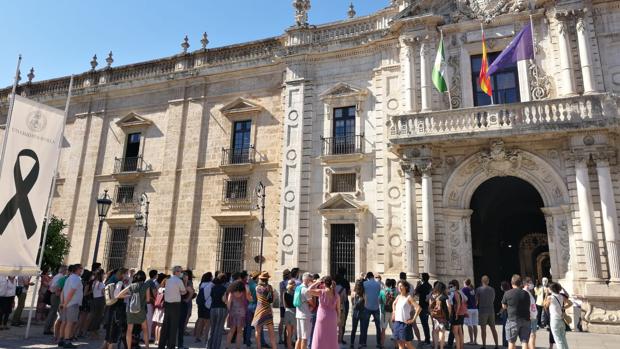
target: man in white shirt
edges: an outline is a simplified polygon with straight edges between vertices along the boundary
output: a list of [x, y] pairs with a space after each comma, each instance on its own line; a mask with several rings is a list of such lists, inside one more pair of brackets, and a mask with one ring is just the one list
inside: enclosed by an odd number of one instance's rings
[[65, 265], [61, 265], [58, 269], [57, 273], [52, 279], [50, 283], [49, 290], [51, 293], [50, 301], [51, 299], [51, 307], [45, 321], [44, 332], [45, 335], [53, 335], [52, 328], [56, 320], [58, 308], [60, 303], [60, 298], [58, 293], [57, 295], [58, 287], [58, 283], [61, 278], [66, 274], [67, 268]]
[[183, 281], [182, 270], [183, 270], [181, 266], [175, 266], [172, 271], [172, 275], [168, 280], [166, 284], [164, 296], [165, 303], [164, 308], [164, 321], [161, 332], [160, 339], [158, 346], [159, 349], [172, 349], [176, 348], [177, 334], [179, 326], [181, 307], [181, 296], [187, 293], [186, 286]]
[[66, 281], [61, 294], [61, 301], [60, 306], [61, 312], [60, 316], [62, 321], [60, 333], [64, 336], [60, 337], [59, 346], [63, 345], [64, 348], [76, 348], [78, 347], [71, 343], [71, 338], [73, 338], [73, 331], [75, 323], [78, 321], [79, 313], [79, 308], [82, 303], [83, 297], [83, 285], [80, 277], [83, 271], [81, 264], [76, 264], [69, 267], [70, 274]]

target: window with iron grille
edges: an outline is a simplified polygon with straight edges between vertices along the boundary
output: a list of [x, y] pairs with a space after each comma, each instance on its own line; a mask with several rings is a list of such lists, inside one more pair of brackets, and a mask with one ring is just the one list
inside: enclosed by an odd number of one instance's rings
[[234, 273], [243, 270], [244, 250], [244, 226], [224, 226], [220, 228], [220, 235], [218, 251], [218, 260], [217, 264], [220, 271]]
[[338, 192], [356, 192], [356, 173], [345, 173], [343, 174], [331, 174], [331, 192], [335, 193]]
[[248, 178], [231, 178], [225, 180], [224, 185], [224, 200], [227, 201], [245, 200], [247, 197]]
[[132, 185], [120, 185], [116, 187], [116, 198], [115, 202], [118, 204], [129, 204], [133, 203], [134, 195], [134, 191], [135, 187]]
[[129, 228], [113, 228], [111, 231], [107, 246], [107, 270], [112, 270], [118, 268], [123, 267], [125, 263], [128, 243]]
[[330, 229], [330, 255], [331, 275], [337, 275], [340, 271], [344, 271], [347, 280], [355, 280], [355, 224], [331, 224]]

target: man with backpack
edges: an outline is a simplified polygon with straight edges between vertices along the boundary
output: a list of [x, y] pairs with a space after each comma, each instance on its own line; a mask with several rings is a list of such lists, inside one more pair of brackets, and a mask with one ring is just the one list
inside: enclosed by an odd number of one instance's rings
[[398, 294], [396, 288], [396, 281], [393, 279], [386, 279], [385, 283], [387, 287], [383, 290], [381, 290], [380, 297], [380, 301], [382, 305], [381, 320], [381, 337], [383, 342], [382, 345], [383, 347], [386, 335], [386, 330], [389, 326], [391, 331], [393, 331], [392, 326], [392, 313], [394, 309], [394, 302]]
[[307, 272], [303, 274], [302, 283], [296, 288], [293, 303], [296, 308], [297, 334], [297, 339], [295, 349], [308, 349], [308, 340], [310, 336], [311, 326], [311, 310], [309, 302], [312, 297], [307, 294], [307, 290], [313, 279], [313, 275]]
[[69, 267], [70, 274], [65, 283], [61, 295], [60, 307], [61, 311], [60, 316], [62, 323], [60, 331], [61, 336], [58, 345], [59, 347], [70, 348], [78, 348], [71, 341], [75, 324], [78, 320], [79, 314], [79, 308], [82, 303], [83, 297], [83, 286], [81, 278], [81, 274], [83, 270], [81, 264], [76, 264]]

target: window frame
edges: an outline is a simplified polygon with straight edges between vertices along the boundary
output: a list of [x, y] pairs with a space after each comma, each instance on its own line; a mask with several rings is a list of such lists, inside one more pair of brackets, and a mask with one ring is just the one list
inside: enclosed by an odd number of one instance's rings
[[[473, 107], [478, 107], [496, 104], [502, 104], [519, 103], [522, 101], [521, 94], [521, 89], [519, 77], [519, 69], [518, 64], [501, 70], [492, 75], [491, 76], [491, 81], [493, 93], [493, 104], [489, 98], [489, 104], [480, 104], [479, 97], [479, 88], [478, 79], [480, 70], [480, 66], [476, 67], [474, 64], [474, 60], [480, 59], [481, 61], [482, 54], [471, 54], [469, 57], [469, 63], [471, 75], [472, 99]], [[505, 74], [508, 73], [512, 73], [515, 82], [515, 86], [514, 88], [517, 100], [508, 102], [502, 102], [500, 98], [497, 75], [499, 73]], [[494, 52], [488, 53], [489, 65], [490, 66], [494, 60], [498, 57], [501, 52]]]

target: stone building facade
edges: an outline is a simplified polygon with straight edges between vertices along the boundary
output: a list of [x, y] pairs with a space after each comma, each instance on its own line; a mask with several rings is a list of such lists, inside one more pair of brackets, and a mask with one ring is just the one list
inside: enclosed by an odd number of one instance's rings
[[[570, 293], [584, 298], [586, 326], [592, 331], [620, 333], [620, 239], [618, 223], [620, 172], [617, 161], [620, 78], [620, 4], [616, 1], [549, 0], [387, 1], [384, 10], [359, 18], [351, 7], [345, 20], [316, 26], [308, 24], [309, 0], [295, 0], [295, 24], [278, 37], [220, 48], [208, 48], [206, 34], [201, 49], [191, 51], [186, 40], [177, 56], [120, 67], [107, 66], [78, 75], [71, 105], [52, 212], [68, 221], [72, 248], [68, 261], [91, 262], [97, 231], [96, 197], [107, 187], [114, 203], [104, 223], [100, 261], [138, 266], [145, 232], [135, 226], [136, 200], [143, 191], [149, 196], [150, 216], [144, 266], [163, 269], [179, 263], [199, 271], [214, 270], [256, 269], [260, 237], [260, 217], [254, 188], [259, 181], [266, 185], [265, 269], [274, 272], [295, 266], [327, 275], [344, 266], [351, 278], [368, 269], [392, 277], [404, 270], [412, 279], [424, 271], [442, 280], [490, 275], [494, 286], [514, 273], [557, 279]], [[526, 24], [532, 23], [536, 57], [503, 70], [493, 77], [494, 104], [478, 90], [476, 80], [481, 55], [481, 22], [492, 60]], [[23, 95], [61, 107], [70, 80], [66, 77], [47, 81], [22, 83], [19, 90]], [[445, 39], [450, 95], [438, 93], [431, 83], [431, 71], [441, 31]], [[6, 115], [8, 89], [1, 91], [2, 115]]]

